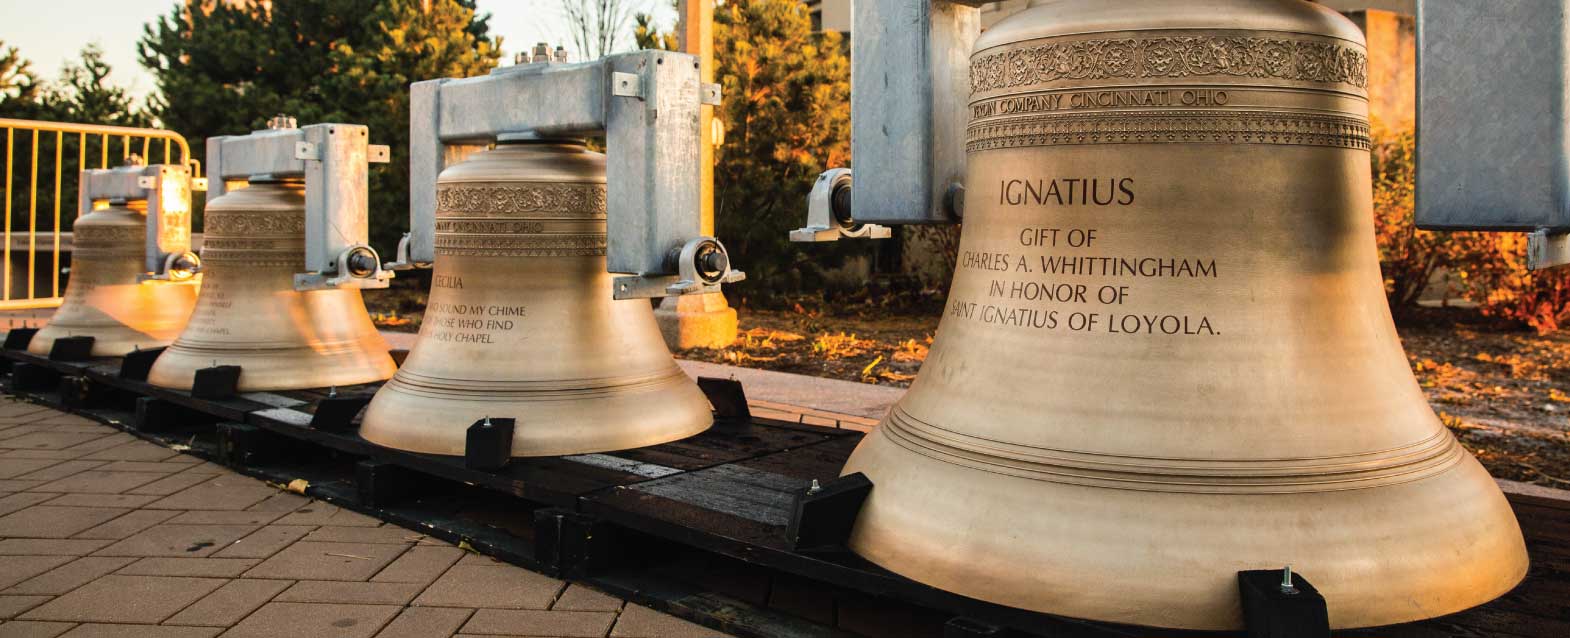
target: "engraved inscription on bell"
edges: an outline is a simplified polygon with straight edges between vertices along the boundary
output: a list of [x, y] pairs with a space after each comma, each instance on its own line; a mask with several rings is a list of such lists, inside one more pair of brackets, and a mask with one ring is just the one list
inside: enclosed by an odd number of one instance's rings
[[1294, 565], [1326, 596], [1334, 627], [1376, 626], [1443, 615], [1488, 601], [1519, 583], [1527, 568], [1523, 542], [1510, 508], [1491, 479], [1440, 424], [1411, 375], [1385, 301], [1373, 236], [1364, 44], [1357, 28], [1329, 9], [1296, 0], [1212, 0], [1204, 2], [1061, 0], [1014, 15], [983, 34], [972, 60], [966, 214], [956, 273], [931, 353], [911, 389], [858, 448], [843, 471], [866, 473], [875, 484], [850, 541], [865, 558], [915, 580], [982, 600], [1062, 615], [1141, 625], [1198, 629], [1242, 628], [1235, 572]]
[[255, 181], [207, 202], [203, 251], [204, 283], [187, 327], [149, 371], [150, 384], [179, 389], [191, 389], [197, 370], [217, 365], [241, 366], [240, 391], [296, 389], [351, 385], [387, 379], [396, 369], [385, 342], [371, 322], [359, 289], [348, 288], [299, 292], [293, 289], [293, 276], [304, 264], [305, 205], [303, 181]]
[[691, 378], [676, 366], [659, 333], [650, 305], [642, 299], [615, 301], [606, 262], [605, 158], [576, 142], [503, 143], [444, 171], [438, 179], [434, 273], [421, 333], [403, 366], [370, 402], [360, 432], [364, 438], [380, 445], [419, 452], [464, 455], [467, 426], [483, 418], [517, 418], [511, 450], [513, 456], [561, 455], [635, 448], [679, 439], [706, 430], [712, 422], [708, 403]]
[[[48, 355], [56, 339], [71, 336], [93, 336], [92, 356], [122, 356], [134, 350], [164, 347], [177, 337], [192, 312], [200, 285], [198, 280], [175, 282], [140, 282], [140, 277], [145, 273], [146, 203], [145, 199], [111, 204], [77, 219], [72, 228], [74, 235], [71, 274], [61, 305], [48, 324], [37, 333], [27, 347], [34, 354]], [[179, 205], [171, 200], [169, 210]]]

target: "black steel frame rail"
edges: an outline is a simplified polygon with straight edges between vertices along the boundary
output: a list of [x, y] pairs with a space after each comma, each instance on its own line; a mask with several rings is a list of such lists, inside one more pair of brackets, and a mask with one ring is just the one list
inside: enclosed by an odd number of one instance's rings
[[[835, 480], [862, 433], [751, 416], [738, 382], [703, 378], [699, 383], [716, 409], [714, 428], [674, 443], [604, 454], [513, 459], [496, 470], [474, 469], [462, 458], [413, 453], [378, 446], [359, 437], [357, 414], [380, 384], [203, 398], [145, 383], [146, 370], [158, 352], [137, 352], [126, 358], [47, 357], [26, 353], [24, 331], [0, 348], [0, 366], [11, 394], [87, 416], [147, 439], [229, 466], [237, 471], [527, 568], [593, 585], [625, 598], [739, 636], [811, 638], [849, 636], [846, 601], [883, 612], [870, 615], [882, 635], [1099, 637], [1203, 634], [1092, 623], [994, 605], [925, 586], [872, 565], [832, 543], [801, 549], [804, 537], [842, 534], [868, 486]], [[1440, 619], [1410, 626], [1338, 633], [1351, 636], [1448, 635], [1452, 624]], [[809, 592], [807, 606], [777, 604], [774, 594], [791, 582], [796, 593]], [[814, 478], [838, 501], [803, 507]], [[799, 512], [824, 511], [808, 521]]]

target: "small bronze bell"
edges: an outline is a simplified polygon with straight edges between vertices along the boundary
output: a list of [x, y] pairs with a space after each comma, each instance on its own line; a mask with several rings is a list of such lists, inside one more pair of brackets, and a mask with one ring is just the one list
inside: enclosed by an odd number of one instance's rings
[[855, 451], [844, 472], [864, 472], [875, 484], [853, 532], [852, 549], [881, 566], [926, 584], [987, 601], [1055, 614], [1137, 625], [1213, 630], [1242, 627], [1236, 572], [1294, 565], [1324, 594], [1334, 628], [1378, 626], [1444, 615], [1492, 600], [1522, 580], [1528, 566], [1521, 531], [1498, 486], [1437, 419], [1411, 373], [1385, 299], [1373, 234], [1365, 46], [1359, 29], [1328, 8], [1298, 0], [1063, 0], [1036, 4], [983, 33], [972, 57], [966, 211], [957, 269], [935, 344], [911, 389]]
[[[28, 346], [29, 353], [48, 355], [58, 337], [93, 336], [92, 356], [105, 357], [122, 356], [134, 350], [168, 346], [185, 325], [197, 298], [200, 277], [187, 270], [170, 272], [165, 280], [150, 280], [146, 262], [149, 197], [159, 197], [158, 205], [167, 219], [187, 222], [190, 210], [190, 192], [184, 167], [152, 167], [153, 171], [170, 170], [170, 187], [148, 192], [141, 189], [122, 189], [122, 195], [137, 191], [141, 198], [118, 197], [85, 204], [86, 212], [74, 222], [71, 274], [62, 303], [47, 325], [36, 334]], [[115, 169], [82, 171], [82, 181], [103, 177], [133, 184], [149, 167], [135, 165]], [[188, 223], [177, 228], [185, 234], [181, 241], [189, 242]], [[84, 187], [81, 192], [90, 200], [90, 189]]]
[[239, 391], [315, 388], [366, 383], [388, 378], [396, 368], [385, 342], [372, 324], [358, 288], [296, 292], [293, 281], [304, 260], [304, 183], [297, 179], [251, 180], [248, 187], [232, 190], [208, 202], [202, 256], [205, 282], [187, 327], [151, 368], [148, 381], [154, 385], [179, 389], [191, 389], [196, 371], [217, 365], [240, 365]]
[[513, 456], [565, 455], [641, 447], [683, 438], [707, 430], [712, 420], [707, 401], [691, 378], [676, 366], [662, 338], [647, 300], [613, 300], [611, 275], [606, 271], [605, 157], [573, 141], [506, 141], [442, 172], [438, 179], [433, 285], [419, 338], [404, 364], [368, 406], [359, 434], [374, 443], [403, 450], [450, 455], [464, 455], [466, 427], [486, 417], [515, 417]]

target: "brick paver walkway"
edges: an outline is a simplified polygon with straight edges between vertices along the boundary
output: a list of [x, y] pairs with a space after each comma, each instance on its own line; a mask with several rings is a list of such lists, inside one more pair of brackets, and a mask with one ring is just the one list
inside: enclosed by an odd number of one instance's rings
[[291, 493], [79, 417], [0, 396], [0, 637], [228, 638], [443, 637], [455, 635], [648, 638], [721, 636], [717, 632], [595, 591], [484, 557], [405, 529]]

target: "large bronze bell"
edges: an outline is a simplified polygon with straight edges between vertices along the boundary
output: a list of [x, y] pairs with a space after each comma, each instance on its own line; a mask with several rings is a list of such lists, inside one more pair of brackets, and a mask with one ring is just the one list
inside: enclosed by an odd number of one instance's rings
[[1497, 485], [1436, 418], [1411, 374], [1384, 296], [1373, 234], [1364, 39], [1355, 26], [1327, 8], [1297, 0], [1064, 0], [1040, 3], [983, 33], [972, 58], [966, 211], [958, 267], [935, 344], [911, 390], [857, 449], [843, 471], [866, 473], [875, 485], [853, 531], [852, 549], [878, 564], [918, 581], [994, 603], [1075, 617], [1161, 627], [1219, 630], [1242, 627], [1236, 571], [1295, 567], [1325, 595], [1333, 628], [1388, 625], [1456, 612], [1502, 595], [1523, 578], [1528, 562], [1520, 530]]
[[419, 338], [402, 367], [369, 404], [359, 434], [379, 445], [419, 452], [464, 455], [466, 427], [486, 417], [516, 418], [511, 451], [514, 456], [562, 455], [634, 448], [680, 439], [707, 430], [712, 419], [707, 401], [691, 378], [674, 364], [646, 299], [613, 300], [611, 275], [606, 271], [605, 157], [576, 142], [523, 141], [502, 143], [442, 172], [438, 180], [433, 284]]
[[[34, 354], [48, 355], [58, 337], [93, 336], [92, 356], [105, 357], [122, 356], [134, 350], [166, 346], [180, 333], [192, 311], [199, 287], [199, 278], [186, 271], [163, 281], [146, 281], [147, 199], [97, 200], [91, 211], [74, 221], [71, 274], [62, 303], [50, 320], [32, 339], [27, 349]], [[171, 192], [158, 194], [168, 215], [189, 215], [191, 193], [183, 180]], [[134, 165], [111, 171], [140, 176], [143, 166]], [[88, 171], [84, 171], [82, 179], [89, 179]]]
[[304, 262], [304, 185], [301, 180], [251, 180], [248, 187], [230, 191], [207, 203], [202, 257], [205, 282], [187, 327], [151, 368], [149, 382], [160, 387], [191, 389], [196, 371], [217, 365], [240, 365], [239, 391], [313, 388], [367, 383], [389, 378], [396, 368], [385, 343], [371, 322], [359, 290], [350, 288], [299, 292], [293, 288], [293, 278]]

